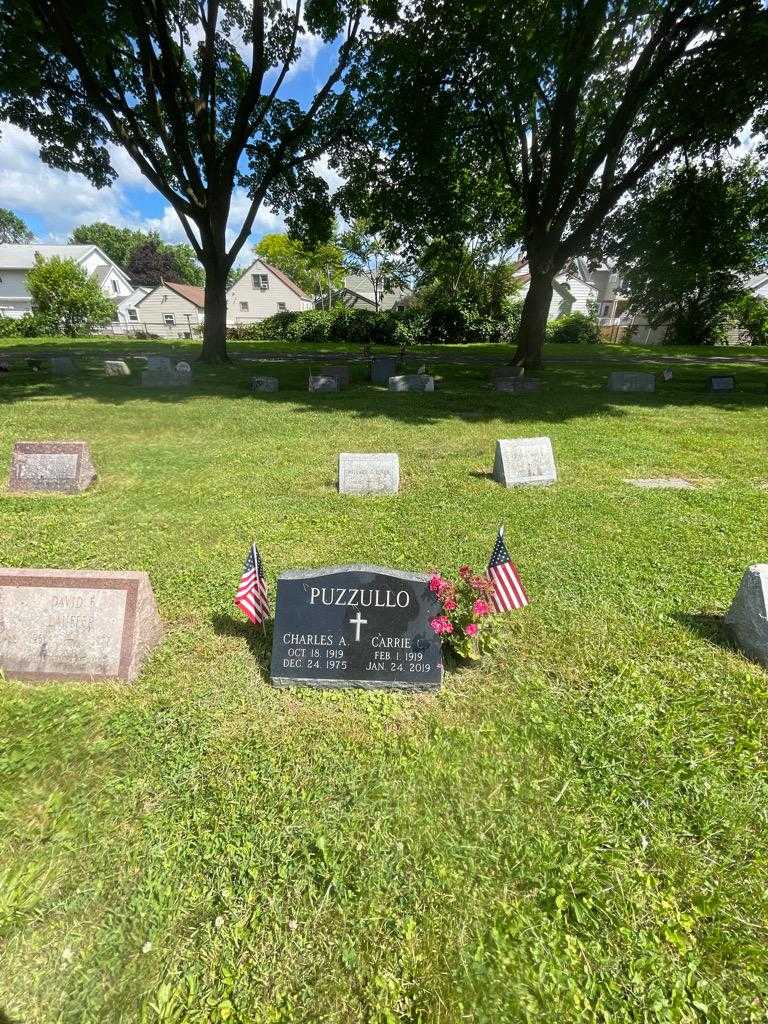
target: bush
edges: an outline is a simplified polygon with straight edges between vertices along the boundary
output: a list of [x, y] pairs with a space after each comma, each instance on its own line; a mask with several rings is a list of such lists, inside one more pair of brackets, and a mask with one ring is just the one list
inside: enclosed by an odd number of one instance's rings
[[731, 305], [730, 312], [739, 331], [740, 340], [751, 345], [768, 345], [768, 300], [760, 297], [750, 292], [746, 292]]
[[34, 337], [57, 336], [61, 334], [56, 321], [48, 315], [39, 313], [26, 313], [18, 319], [0, 318], [0, 337]]
[[42, 334], [58, 334], [72, 336], [87, 334], [95, 328], [108, 323], [115, 318], [115, 308], [112, 302], [104, 296], [97, 282], [72, 260], [56, 257], [46, 260], [37, 253], [34, 267], [27, 273], [27, 282], [31, 297], [33, 312], [43, 326]]
[[583, 313], [575, 312], [560, 317], [548, 323], [546, 333], [546, 340], [551, 343], [566, 344], [598, 344], [601, 340], [599, 325], [594, 319]]

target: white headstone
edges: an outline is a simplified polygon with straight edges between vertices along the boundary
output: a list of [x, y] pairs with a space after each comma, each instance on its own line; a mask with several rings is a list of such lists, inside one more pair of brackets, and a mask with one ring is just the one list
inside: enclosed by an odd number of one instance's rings
[[400, 375], [390, 377], [388, 383], [389, 390], [400, 392], [408, 391], [423, 392], [434, 392], [434, 377], [426, 374], [413, 374], [411, 375]]
[[557, 474], [551, 440], [547, 437], [505, 439], [497, 441], [493, 474], [494, 478], [508, 488], [521, 485], [544, 485], [556, 482]]
[[392, 494], [398, 492], [400, 479], [399, 458], [398, 453], [339, 453], [339, 477], [338, 488], [340, 493], [356, 495], [371, 494]]
[[340, 391], [338, 378], [334, 376], [318, 375], [311, 375], [309, 378], [309, 392], [336, 392]]
[[725, 623], [736, 644], [743, 654], [768, 668], [768, 564], [752, 564], [745, 572], [735, 597], [725, 617]]
[[122, 360], [105, 360], [104, 366], [106, 376], [130, 376], [131, 372], [126, 362]]
[[617, 371], [610, 374], [608, 380], [608, 390], [616, 392], [655, 392], [656, 378], [653, 373]]

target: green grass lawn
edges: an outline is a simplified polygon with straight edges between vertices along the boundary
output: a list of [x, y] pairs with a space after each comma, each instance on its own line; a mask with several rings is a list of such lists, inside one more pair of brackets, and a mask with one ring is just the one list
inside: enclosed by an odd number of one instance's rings
[[[436, 364], [441, 389], [429, 395], [392, 394], [364, 383], [361, 364], [341, 395], [308, 395], [305, 365], [278, 365], [283, 391], [254, 398], [246, 390], [257, 363], [196, 371], [190, 392], [143, 391], [136, 378], [104, 380], [97, 360], [82, 359], [82, 375], [61, 380], [20, 367], [0, 377], [0, 463], [7, 468], [13, 440], [80, 439], [90, 442], [100, 481], [81, 497], [0, 495], [0, 563], [10, 566], [147, 570], [167, 631], [136, 684], [0, 685], [0, 1021], [67, 1024], [231, 1021], [240, 1024], [499, 1024], [505, 1022], [765, 1022], [768, 1011], [768, 790], [765, 766], [768, 674], [727, 647], [720, 620], [747, 564], [768, 559], [768, 444], [766, 430], [768, 365], [738, 369], [739, 391], [718, 397], [704, 393], [706, 366], [681, 366], [656, 395], [609, 395], [601, 366], [549, 366], [541, 393], [513, 397], [488, 390], [486, 368]], [[448, 674], [440, 694], [427, 696], [272, 689], [267, 680], [267, 645], [231, 605], [246, 549], [257, 540], [271, 580], [283, 569], [365, 561], [414, 571], [485, 564], [500, 522], [534, 602], [504, 619], [502, 653], [492, 664]], [[552, 487], [505, 491], [488, 477], [497, 437], [550, 435], [561, 479]], [[341, 498], [334, 489], [340, 450], [399, 451], [403, 491], [395, 498]], [[694, 492], [639, 491], [621, 482], [626, 476], [681, 475], [701, 484]]]

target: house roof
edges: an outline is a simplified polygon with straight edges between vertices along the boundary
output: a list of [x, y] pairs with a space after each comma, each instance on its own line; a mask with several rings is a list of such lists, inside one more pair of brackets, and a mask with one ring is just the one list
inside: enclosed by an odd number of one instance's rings
[[36, 243], [26, 244], [7, 244], [0, 244], [0, 269], [22, 269], [27, 270], [33, 268], [35, 264], [35, 257], [37, 253], [47, 259], [58, 257], [65, 259], [73, 259], [78, 263], [98, 247], [94, 245], [61, 245]]
[[259, 257], [248, 266], [241, 277], [250, 272], [257, 264], [261, 264], [266, 270], [272, 274], [301, 299], [311, 302], [311, 297], [304, 292], [295, 281], [282, 271], [269, 263], [261, 257]]

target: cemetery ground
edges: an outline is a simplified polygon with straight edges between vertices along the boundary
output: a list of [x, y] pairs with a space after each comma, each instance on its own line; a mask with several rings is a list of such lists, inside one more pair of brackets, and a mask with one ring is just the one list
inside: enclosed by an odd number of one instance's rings
[[[14, 440], [72, 439], [88, 441], [100, 479], [80, 496], [0, 494], [0, 563], [7, 566], [147, 570], [166, 630], [136, 683], [26, 685], [0, 678], [0, 1020], [37, 1024], [103, 1022], [350, 1022], [764, 1022], [768, 1008], [768, 950], [765, 739], [768, 674], [730, 648], [720, 623], [747, 565], [767, 559], [768, 365], [734, 365], [736, 392], [706, 394], [707, 366], [680, 365], [655, 394], [608, 394], [604, 366], [552, 364], [541, 371], [542, 391], [517, 396], [489, 390], [489, 367], [431, 361], [439, 384], [434, 394], [393, 394], [367, 383], [360, 363], [341, 394], [307, 394], [307, 365], [242, 363], [214, 369], [195, 364], [191, 389], [141, 389], [137, 377], [105, 379], [102, 360], [82, 355], [79, 375], [60, 379], [19, 366], [0, 377], [0, 461], [6, 471]], [[435, 696], [273, 689], [268, 682], [268, 643], [231, 605], [247, 546], [258, 541], [273, 594], [275, 575], [284, 569], [359, 562], [453, 574], [464, 562], [483, 568], [501, 522], [533, 604], [504, 618], [500, 656], [485, 666], [451, 670]], [[505, 489], [489, 478], [496, 438], [551, 436], [560, 478], [552, 487]], [[391, 497], [342, 497], [335, 490], [337, 454], [342, 451], [400, 452], [401, 493]], [[697, 485], [684, 491], [634, 489], [625, 478], [684, 477]], [[267, 371], [282, 380], [279, 394], [249, 395], [248, 379]], [[167, 352], [162, 342], [142, 342], [143, 351]], [[132, 345], [118, 338], [111, 351], [124, 355]]]

